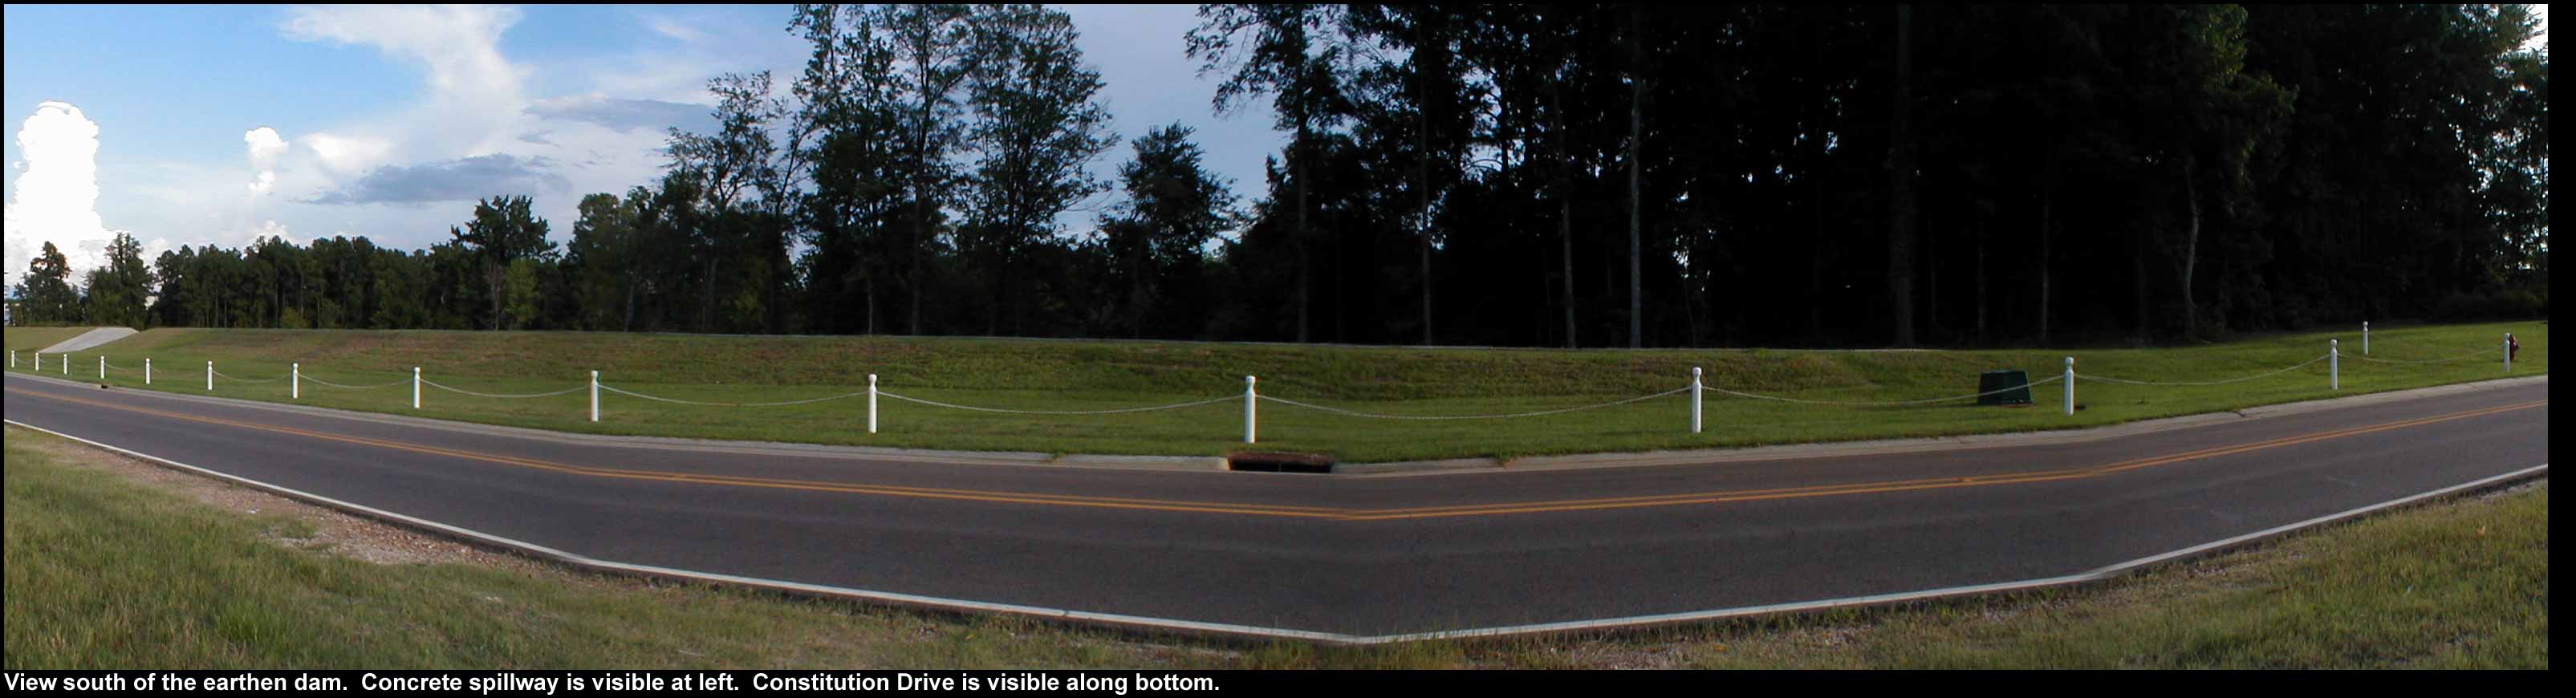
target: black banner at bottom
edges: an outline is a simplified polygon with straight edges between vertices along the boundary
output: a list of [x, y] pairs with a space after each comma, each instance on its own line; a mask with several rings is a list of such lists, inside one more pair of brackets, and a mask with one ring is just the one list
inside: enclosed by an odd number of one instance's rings
[[[436, 671], [282, 670], [225, 671], [213, 670], [40, 670], [5, 672], [9, 693], [188, 692], [282, 691], [291, 692], [437, 693], [483, 696], [537, 696], [647, 694], [708, 691], [921, 693], [945, 694], [1142, 695], [1215, 692], [1258, 693], [1353, 683], [1351, 672], [1178, 671], [1170, 670], [925, 670], [812, 671], [804, 670], [653, 670], [649, 671], [481, 670]], [[1361, 672], [1374, 675], [1371, 685], [1390, 679], [1402, 683], [1404, 672]]]

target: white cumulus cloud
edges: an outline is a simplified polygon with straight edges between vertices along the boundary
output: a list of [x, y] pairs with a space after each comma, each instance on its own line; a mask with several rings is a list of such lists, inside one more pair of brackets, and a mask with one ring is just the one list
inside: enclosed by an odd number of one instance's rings
[[96, 162], [100, 128], [72, 104], [47, 100], [22, 122], [15, 140], [23, 156], [14, 195], [5, 208], [6, 279], [10, 284], [20, 281], [43, 244], [50, 241], [62, 251], [75, 271], [73, 283], [78, 284], [78, 273], [98, 265], [113, 234], [105, 228], [95, 206], [99, 195]]
[[273, 128], [263, 126], [247, 131], [244, 136], [248, 156], [257, 178], [248, 188], [255, 194], [265, 195], [272, 192], [276, 181], [276, 163], [290, 147]]
[[310, 134], [300, 139], [325, 169], [342, 176], [359, 174], [387, 160], [394, 146], [388, 139], [359, 136], [347, 136], [328, 134]]
[[305, 246], [308, 241], [296, 237], [290, 234], [287, 226], [274, 220], [267, 220], [259, 228], [249, 231], [248, 238], [242, 245], [247, 246], [256, 242], [259, 238], [268, 237], [277, 238], [295, 246]]

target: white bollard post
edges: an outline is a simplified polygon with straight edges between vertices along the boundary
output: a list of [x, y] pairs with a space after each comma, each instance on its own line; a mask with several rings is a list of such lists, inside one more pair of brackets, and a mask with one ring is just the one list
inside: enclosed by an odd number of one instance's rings
[[877, 374], [868, 374], [868, 432], [873, 434], [878, 432], [877, 393]]
[[103, 381], [105, 377], [106, 363], [104, 355], [101, 355], [98, 359], [98, 366], [97, 370], [98, 378]]
[[152, 383], [152, 361], [149, 357], [144, 360], [144, 384], [148, 386]]
[[2510, 373], [2514, 341], [2511, 333], [2504, 333], [2504, 340], [2502, 349], [2503, 353], [2503, 368], [2505, 373]]
[[1256, 442], [1257, 409], [1256, 376], [1246, 375], [1245, 380], [1246, 389], [1244, 396], [1244, 442], [1248, 444]]
[[2330, 369], [2330, 389], [2339, 391], [2339, 340], [2330, 339], [2330, 355], [2329, 359]]
[[68, 360], [69, 354], [64, 354], [60, 363], [60, 367], [59, 371], [61, 375], [66, 376], [68, 375]]
[[420, 368], [415, 366], [414, 373], [414, 379], [412, 383], [412, 409], [420, 409], [421, 393], [421, 381]]
[[213, 362], [210, 360], [206, 362], [206, 372], [205, 376], [206, 390], [210, 391], [213, 390], [213, 383], [214, 377]]
[[290, 364], [290, 379], [291, 391], [290, 395], [291, 399], [300, 399], [300, 362]]
[[2070, 356], [2065, 358], [2065, 368], [2062, 378], [2063, 384], [2063, 398], [2064, 402], [2063, 411], [2064, 415], [2072, 415], [2075, 410], [2075, 372], [2074, 368], [2075, 360]]
[[1703, 428], [1702, 395], [1702, 377], [1703, 371], [1701, 367], [1693, 367], [1692, 371], [1691, 398], [1691, 428], [1693, 434], [1702, 433]]
[[2362, 344], [2365, 356], [2370, 353], [2369, 329], [2370, 323], [2367, 321], [2362, 322]]
[[10, 361], [9, 368], [13, 370], [15, 369], [18, 362], [18, 352], [15, 350], [10, 350]]
[[599, 372], [593, 369], [590, 373], [590, 422], [599, 422]]

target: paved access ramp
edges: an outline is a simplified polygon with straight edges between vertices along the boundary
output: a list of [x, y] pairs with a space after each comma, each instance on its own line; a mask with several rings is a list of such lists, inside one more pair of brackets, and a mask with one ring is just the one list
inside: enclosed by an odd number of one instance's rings
[[121, 327], [101, 327], [45, 348], [38, 353], [63, 353], [83, 350], [121, 339], [136, 334], [138, 330]]

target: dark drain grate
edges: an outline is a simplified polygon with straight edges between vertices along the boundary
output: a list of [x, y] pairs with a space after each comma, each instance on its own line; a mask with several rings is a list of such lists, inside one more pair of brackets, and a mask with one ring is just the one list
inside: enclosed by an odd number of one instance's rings
[[1330, 473], [1336, 460], [1328, 455], [1300, 453], [1274, 452], [1239, 452], [1228, 455], [1229, 470], [1244, 471], [1305, 473]]

